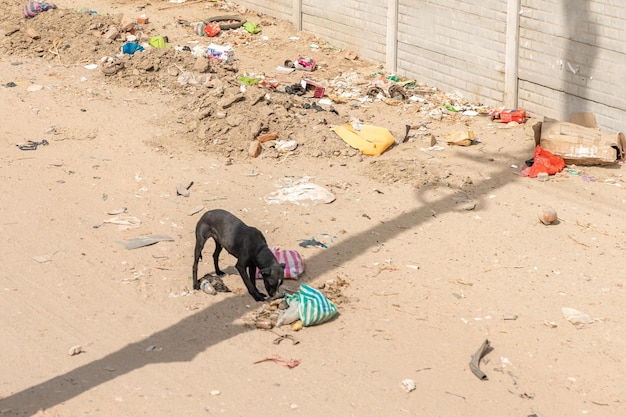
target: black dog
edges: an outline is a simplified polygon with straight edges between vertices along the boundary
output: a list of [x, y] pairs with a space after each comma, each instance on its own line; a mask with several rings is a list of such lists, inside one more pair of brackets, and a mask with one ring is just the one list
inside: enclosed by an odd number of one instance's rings
[[268, 247], [265, 237], [258, 229], [246, 225], [238, 218], [229, 212], [221, 209], [214, 209], [206, 212], [197, 223], [196, 230], [196, 241], [193, 268], [193, 288], [199, 291], [200, 285], [197, 277], [198, 263], [202, 256], [202, 251], [208, 238], [213, 238], [215, 242], [215, 249], [213, 256], [216, 275], [224, 275], [218, 265], [219, 256], [223, 248], [237, 259], [236, 268], [240, 274], [251, 296], [257, 301], [263, 301], [267, 296], [259, 292], [255, 284], [256, 270], [258, 268], [264, 281], [265, 287], [270, 297], [274, 296], [283, 281], [285, 265], [279, 263]]

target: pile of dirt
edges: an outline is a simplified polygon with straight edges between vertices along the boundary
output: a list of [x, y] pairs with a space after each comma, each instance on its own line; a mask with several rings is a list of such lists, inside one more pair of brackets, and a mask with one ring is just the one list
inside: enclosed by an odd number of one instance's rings
[[[362, 159], [360, 151], [347, 145], [330, 127], [355, 122], [387, 127], [394, 136], [396, 147], [414, 141], [418, 147], [441, 135], [454, 124], [471, 125], [471, 121], [458, 112], [441, 110], [442, 101], [458, 108], [474, 108], [479, 105], [439, 91], [415, 80], [403, 80], [391, 74], [384, 74], [376, 64], [361, 61], [354, 53], [340, 50], [309, 34], [301, 33], [299, 38], [285, 37], [290, 25], [267, 16], [254, 14], [230, 2], [216, 2], [207, 15], [236, 14], [244, 21], [258, 21], [261, 33], [251, 34], [242, 27], [223, 31], [215, 38], [200, 36], [194, 32], [194, 20], [168, 14], [154, 15], [148, 23], [139, 24], [133, 15], [99, 13], [86, 9], [67, 9], [59, 7], [45, 11], [30, 19], [23, 17], [23, 3], [13, 0], [3, 0], [7, 10], [5, 22], [0, 27], [0, 52], [8, 55], [46, 59], [50, 64], [69, 66], [97, 65], [102, 82], [176, 96], [175, 107], [169, 107], [163, 116], [181, 125], [181, 135], [197, 144], [199, 151], [221, 155], [233, 161], [250, 160], [250, 145], [260, 134], [273, 133], [277, 139], [262, 144], [260, 157], [274, 159], [291, 158]], [[412, 160], [387, 161], [368, 167], [366, 174], [387, 183], [408, 182], [418, 186], [443, 182], [452, 174], [436, 164], [415, 166]], [[314, 72], [295, 70], [291, 72], [278, 71], [287, 62], [270, 51], [280, 51], [292, 60], [308, 46], [308, 51], [318, 62]], [[211, 59], [197, 54], [209, 43], [232, 46], [234, 53], [230, 60]], [[132, 54], [123, 53], [122, 49], [130, 34], [145, 50]], [[153, 48], [146, 43], [157, 35], [168, 41], [166, 48]], [[315, 96], [314, 84], [324, 88], [324, 101]], [[303, 78], [310, 80], [309, 88], [297, 90]], [[281, 140], [297, 144], [286, 149], [280, 148]], [[138, 13], [147, 7], [142, 4], [137, 6]], [[419, 129], [409, 131], [408, 126]]]

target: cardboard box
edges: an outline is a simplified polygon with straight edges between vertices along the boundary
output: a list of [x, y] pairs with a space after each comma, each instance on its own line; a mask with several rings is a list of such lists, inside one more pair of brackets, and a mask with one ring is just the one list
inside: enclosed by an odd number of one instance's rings
[[510, 110], [508, 111], [504, 111], [500, 113], [500, 118], [503, 123], [508, 123], [513, 121], [521, 124], [526, 121], [526, 110]]
[[526, 122], [526, 111], [519, 109], [502, 109], [500, 110], [492, 110], [489, 114], [493, 120], [499, 120], [504, 123], [515, 122], [521, 124]]
[[313, 97], [318, 98], [323, 98], [325, 94], [325, 88], [319, 84], [311, 80], [307, 79], [302, 79], [301, 81], [301, 85], [305, 91], [312, 90], [313, 90]]
[[590, 112], [571, 114], [569, 121], [559, 121], [547, 119], [533, 126], [535, 142], [543, 148], [563, 158], [567, 164], [584, 165], [604, 165], [617, 163], [626, 156], [626, 139], [623, 133], [611, 133], [602, 131], [598, 128], [594, 114]]
[[234, 51], [232, 47], [228, 45], [224, 46], [218, 45], [211, 43], [207, 49], [207, 57], [217, 59], [228, 63], [232, 61], [234, 55]]

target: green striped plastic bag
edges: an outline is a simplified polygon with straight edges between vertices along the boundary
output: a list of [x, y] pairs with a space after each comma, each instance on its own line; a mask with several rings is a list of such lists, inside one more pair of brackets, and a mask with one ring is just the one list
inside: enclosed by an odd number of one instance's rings
[[298, 310], [299, 317], [304, 327], [311, 326], [323, 323], [335, 317], [338, 313], [335, 304], [326, 297], [319, 291], [305, 284], [301, 284], [298, 292], [288, 296], [289, 301], [296, 299], [299, 303]]

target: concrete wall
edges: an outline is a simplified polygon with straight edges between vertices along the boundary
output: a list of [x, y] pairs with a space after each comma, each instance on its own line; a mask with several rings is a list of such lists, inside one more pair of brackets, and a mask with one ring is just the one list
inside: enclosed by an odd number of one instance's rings
[[402, 75], [427, 81], [428, 83], [445, 91], [459, 91], [467, 98], [494, 104], [503, 102], [505, 53], [506, 2], [495, 0], [423, 0], [419, 1], [399, 0], [397, 72]]
[[520, 17], [519, 106], [530, 109], [545, 116], [560, 119], [566, 118], [571, 112], [594, 111], [599, 123], [605, 129], [626, 131], [626, 2], [622, 0], [523, 0]]
[[246, 0], [244, 1], [237, 1], [237, 3], [242, 5], [253, 11], [266, 14], [285, 21], [293, 21], [294, 17], [293, 12], [293, 8], [294, 0]]
[[338, 47], [356, 51], [361, 58], [386, 64], [387, 71], [426, 82], [444, 91], [461, 93], [466, 98], [492, 106], [515, 105], [541, 116], [563, 119], [573, 112], [593, 110], [602, 129], [626, 131], [626, 0], [303, 0], [242, 0], [238, 2], [251, 9], [293, 22], [295, 27], [316, 34]]
[[357, 51], [359, 55], [367, 59], [384, 63], [386, 58], [386, 35], [387, 9], [385, 0], [338, 0], [334, 1], [322, 0], [302, 0], [302, 29], [316, 34], [323, 38], [328, 40], [338, 48], [347, 48]]

